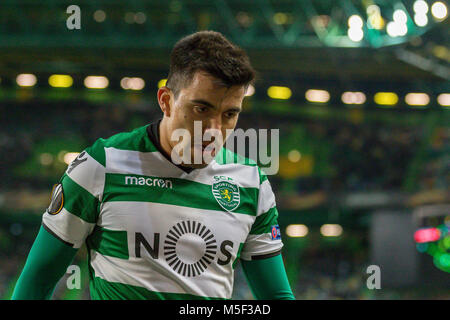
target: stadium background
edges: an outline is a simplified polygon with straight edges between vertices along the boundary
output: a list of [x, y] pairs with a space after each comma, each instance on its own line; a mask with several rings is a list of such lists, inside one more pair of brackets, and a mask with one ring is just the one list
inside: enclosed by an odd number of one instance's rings
[[[238, 128], [280, 129], [280, 171], [269, 178], [277, 197], [287, 273], [296, 299], [450, 299], [450, 203], [449, 199], [450, 137], [450, 64], [448, 5], [445, 1], [353, 0], [327, 1], [297, 0], [129, 1], [51, 1], [1, 0], [0, 9], [0, 299], [9, 298], [41, 222], [41, 216], [49, 202], [50, 191], [74, 156], [97, 139], [143, 125], [162, 116], [155, 100], [157, 89], [167, 76], [170, 48], [181, 37], [199, 30], [218, 30], [247, 51], [259, 74], [254, 89], [245, 100]], [[53, 299], [89, 299], [86, 254], [84, 246], [74, 261], [82, 270], [82, 289], [67, 290], [64, 277], [58, 285]], [[252, 299], [251, 295], [238, 265], [234, 293], [235, 299]], [[381, 289], [369, 289], [366, 284], [370, 264], [381, 268]], [[81, 29], [68, 30], [67, 21], [72, 12], [65, 11], [72, 4], [81, 9]]]

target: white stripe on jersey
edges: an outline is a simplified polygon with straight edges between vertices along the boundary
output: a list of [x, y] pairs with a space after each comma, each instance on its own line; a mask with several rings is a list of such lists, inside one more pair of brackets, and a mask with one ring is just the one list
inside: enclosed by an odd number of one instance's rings
[[54, 215], [50, 215], [49, 213], [45, 212], [42, 219], [44, 224], [60, 238], [65, 241], [74, 244], [73, 248], [80, 248], [83, 244], [86, 238], [92, 231], [95, 225], [94, 223], [89, 223], [80, 218], [63, 208], [58, 214]]
[[[211, 224], [210, 228], [217, 227], [219, 233], [223, 227], [222, 223], [226, 223], [229, 228], [235, 228], [235, 234], [248, 234], [250, 227], [256, 217], [245, 214], [238, 214], [231, 212], [225, 211], [201, 209], [168, 204], [148, 202], [128, 201], [111, 201], [102, 204], [102, 212], [97, 222], [98, 226], [111, 230], [131, 230], [135, 228], [151, 229], [158, 226], [171, 228], [173, 225], [181, 220], [194, 220], [202, 222], [206, 221]], [[241, 239], [242, 243], [246, 239]]]
[[231, 298], [233, 285], [233, 280], [230, 283], [227, 278], [235, 278], [231, 277], [221, 276], [211, 277], [211, 274], [202, 278], [202, 274], [194, 278], [189, 278], [181, 276], [170, 268], [160, 265], [154, 261], [131, 257], [127, 260], [102, 255], [91, 249], [91, 265], [95, 272], [95, 276], [107, 281], [142, 287], [155, 292], [184, 293], [215, 298]]
[[214, 161], [208, 166], [200, 170], [195, 170], [190, 173], [185, 172], [171, 163], [159, 152], [143, 152], [117, 149], [112, 147], [105, 148], [106, 156], [106, 173], [112, 173], [131, 174], [160, 177], [175, 178], [179, 178], [210, 185], [213, 181], [211, 176], [223, 174], [231, 178], [238, 183], [240, 187], [250, 187], [259, 188], [259, 175], [257, 167], [239, 164], [227, 164], [221, 165]]
[[[241, 253], [241, 258], [244, 260], [252, 260], [251, 257], [254, 256], [258, 256], [257, 252], [264, 251], [264, 255], [279, 251], [283, 246], [281, 239], [273, 240], [271, 233], [265, 233], [257, 235], [250, 234], [248, 235], [246, 243], [245, 243]], [[272, 248], [270, 252], [267, 252], [267, 247], [269, 246]]]
[[257, 216], [259, 216], [264, 213], [265, 213], [276, 205], [275, 196], [270, 185], [269, 180], [264, 180], [261, 184], [259, 191], [258, 206]]
[[81, 158], [86, 160], [75, 167], [70, 172], [71, 166], [70, 164], [65, 172], [71, 179], [101, 201], [102, 194], [105, 181], [105, 168], [86, 152]]

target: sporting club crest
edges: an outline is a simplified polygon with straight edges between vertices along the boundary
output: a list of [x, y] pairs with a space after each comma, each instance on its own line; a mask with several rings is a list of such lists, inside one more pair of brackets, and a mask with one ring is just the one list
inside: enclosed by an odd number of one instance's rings
[[217, 178], [219, 177], [213, 177], [217, 180], [212, 184], [212, 192], [216, 200], [223, 209], [230, 212], [237, 208], [240, 203], [240, 195], [239, 188], [236, 182], [230, 178], [221, 176], [223, 177]]

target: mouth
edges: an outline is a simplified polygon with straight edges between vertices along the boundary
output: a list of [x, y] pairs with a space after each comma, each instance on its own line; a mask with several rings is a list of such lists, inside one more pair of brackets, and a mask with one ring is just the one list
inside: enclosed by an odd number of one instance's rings
[[216, 153], [216, 147], [213, 145], [209, 147], [209, 142], [208, 144], [200, 145], [195, 145], [194, 144], [193, 149], [201, 151], [202, 153], [209, 152], [210, 152], [211, 156], [213, 156], [214, 157]]

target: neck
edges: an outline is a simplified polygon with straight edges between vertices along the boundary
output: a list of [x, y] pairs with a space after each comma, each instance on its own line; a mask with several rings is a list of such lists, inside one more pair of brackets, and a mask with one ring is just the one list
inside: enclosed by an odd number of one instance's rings
[[169, 142], [170, 138], [168, 134], [169, 130], [167, 121], [165, 117], [164, 116], [160, 123], [159, 128], [159, 141], [162, 148], [166, 155], [170, 157], [171, 156], [172, 148]]
[[[171, 159], [172, 149], [173, 149], [170, 144], [170, 135], [171, 129], [169, 126], [168, 122], [164, 116], [159, 125], [159, 142], [162, 149], [166, 155], [167, 159]], [[203, 168], [207, 166], [207, 164], [192, 164], [190, 165], [180, 164], [180, 166], [189, 170], [198, 169], [199, 169]]]

